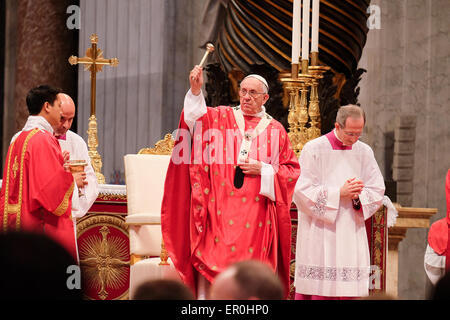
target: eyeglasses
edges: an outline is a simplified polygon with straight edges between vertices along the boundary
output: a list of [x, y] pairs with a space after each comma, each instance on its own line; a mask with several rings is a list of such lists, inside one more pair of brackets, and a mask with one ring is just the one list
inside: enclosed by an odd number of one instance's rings
[[247, 94], [247, 93], [254, 99], [256, 99], [258, 95], [262, 94], [266, 94], [263, 92], [256, 92], [255, 90], [251, 90], [243, 89], [241, 88], [239, 91], [239, 96], [242, 97], [246, 96]]
[[343, 129], [342, 132], [346, 135], [350, 137], [358, 137], [358, 138], [362, 136], [363, 133], [361, 132], [357, 133], [353, 133], [345, 132]]

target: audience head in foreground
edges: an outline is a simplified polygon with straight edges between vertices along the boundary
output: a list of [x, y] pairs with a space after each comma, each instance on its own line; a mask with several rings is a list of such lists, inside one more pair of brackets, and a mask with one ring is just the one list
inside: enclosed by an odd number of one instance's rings
[[172, 279], [154, 279], [146, 282], [142, 284], [137, 288], [135, 293], [132, 300], [195, 300], [194, 296], [190, 289], [180, 281]]
[[282, 283], [278, 277], [269, 266], [259, 261], [253, 260], [247, 260], [233, 264], [220, 274], [219, 274], [211, 285], [210, 294], [210, 300], [282, 300], [284, 297], [284, 289]]
[[80, 277], [77, 282], [81, 283], [81, 273], [70, 272], [78, 267], [73, 257], [59, 244], [43, 234], [37, 234], [21, 232], [9, 232], [5, 233], [0, 233], [0, 272], [3, 276], [0, 279], [0, 299], [14, 300], [18, 299], [23, 300], [82, 300], [82, 292], [79, 288], [75, 288], [71, 279], [78, 276]]
[[441, 278], [440, 278], [436, 285], [433, 289], [431, 297], [431, 300], [450, 300], [450, 272], [448, 272]]

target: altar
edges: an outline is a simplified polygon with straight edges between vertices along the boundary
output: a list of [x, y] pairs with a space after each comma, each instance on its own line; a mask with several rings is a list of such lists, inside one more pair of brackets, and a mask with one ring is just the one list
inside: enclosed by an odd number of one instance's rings
[[[85, 298], [95, 300], [125, 300], [129, 298], [130, 259], [128, 226], [125, 222], [127, 211], [126, 185], [100, 185], [100, 193], [93, 206], [85, 216], [77, 221], [78, 246], [79, 250]], [[396, 295], [398, 262], [392, 250], [397, 228], [404, 225], [404, 213], [407, 208], [396, 207], [400, 213], [398, 221], [388, 230], [388, 216], [386, 206], [382, 206], [371, 219], [367, 220], [366, 224], [371, 260], [370, 290], [371, 294], [379, 292], [387, 292]], [[297, 232], [297, 210], [293, 205], [291, 209], [292, 233], [291, 251], [292, 255], [291, 266], [291, 284], [295, 273], [295, 248]], [[426, 228], [430, 225], [428, 220], [432, 214], [425, 216], [419, 216], [421, 222], [410, 227], [422, 227]], [[294, 297], [294, 286], [290, 287], [290, 298]], [[436, 209], [431, 209], [427, 210], [434, 213]]]
[[77, 221], [77, 238], [84, 294], [86, 299], [95, 300], [128, 300], [128, 294], [130, 270], [130, 261], [128, 227], [124, 221], [127, 214], [126, 185], [108, 185], [104, 184], [99, 186], [100, 190], [98, 198], [86, 215]]
[[[84, 295], [87, 300], [129, 300], [130, 256], [128, 227], [125, 221], [127, 210], [126, 185], [112, 185], [102, 184], [100, 188], [99, 196], [91, 208], [85, 216], [77, 220], [77, 236]], [[433, 208], [409, 208], [394, 204], [398, 212], [398, 216], [393, 226], [387, 229], [388, 221], [387, 208], [383, 205], [366, 224], [371, 261], [370, 293], [385, 292], [396, 297], [398, 290], [398, 243], [407, 236], [406, 232], [408, 228], [430, 228], [430, 219], [438, 210]], [[291, 247], [292, 257], [295, 257], [295, 247], [297, 231], [297, 212], [294, 205], [291, 209], [292, 233], [292, 240]], [[291, 281], [295, 273], [295, 261], [294, 258], [291, 262]], [[294, 294], [292, 285], [290, 299]], [[2, 185], [2, 180], [0, 180], [0, 190]]]

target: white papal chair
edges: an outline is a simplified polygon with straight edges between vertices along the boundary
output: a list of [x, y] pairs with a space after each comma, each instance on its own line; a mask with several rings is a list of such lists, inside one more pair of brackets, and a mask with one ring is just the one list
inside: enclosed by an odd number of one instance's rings
[[129, 154], [124, 156], [128, 213], [125, 221], [129, 226], [130, 252], [130, 280], [129, 295], [132, 300], [135, 290], [146, 281], [165, 277], [170, 274], [175, 274], [173, 265], [164, 248], [161, 230], [161, 204], [163, 196], [165, 178], [170, 159], [170, 155], [173, 147], [173, 141], [170, 135], [166, 135], [165, 139], [157, 143], [155, 147], [142, 149], [138, 154]]

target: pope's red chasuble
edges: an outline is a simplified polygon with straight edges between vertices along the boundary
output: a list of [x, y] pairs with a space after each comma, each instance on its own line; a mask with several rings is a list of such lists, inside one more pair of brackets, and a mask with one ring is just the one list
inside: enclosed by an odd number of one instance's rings
[[[167, 173], [162, 208], [162, 223], [163, 240], [171, 258], [184, 281], [195, 290], [196, 286], [196, 270], [210, 281], [219, 273], [232, 263], [243, 260], [254, 259], [267, 263], [280, 277], [286, 286], [287, 294], [289, 287], [289, 272], [291, 245], [291, 229], [290, 210], [295, 184], [300, 172], [299, 164], [291, 146], [287, 133], [281, 124], [266, 114], [262, 118], [243, 116], [239, 109], [222, 106], [208, 109], [207, 113], [198, 120], [191, 135], [182, 114], [177, 139]], [[261, 175], [245, 175], [242, 187], [236, 187], [234, 180], [239, 156], [245, 156], [272, 165], [275, 172], [273, 186], [275, 199], [272, 200], [261, 194]], [[265, 126], [258, 125], [265, 120]], [[258, 128], [263, 130], [255, 134]]]
[[22, 132], [10, 146], [7, 154], [3, 177], [3, 184], [0, 196], [0, 215], [2, 227], [0, 232], [15, 231], [21, 231], [43, 233], [63, 245], [76, 259], [76, 250], [73, 225], [71, 217], [71, 199], [74, 186], [73, 175], [63, 169], [63, 159], [60, 147], [56, 139], [49, 132], [38, 129]]

